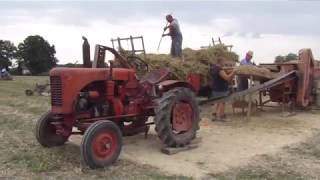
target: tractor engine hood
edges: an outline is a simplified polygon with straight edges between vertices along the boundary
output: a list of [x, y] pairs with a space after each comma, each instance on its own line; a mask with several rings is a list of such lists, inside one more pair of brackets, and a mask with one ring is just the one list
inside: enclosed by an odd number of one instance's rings
[[[69, 114], [73, 112], [73, 104], [78, 96], [79, 93], [84, 87], [93, 82], [102, 81], [107, 81], [110, 77], [109, 73], [111, 69], [107, 68], [55, 68], [50, 71], [51, 98], [52, 112], [59, 114]], [[131, 69], [117, 68], [112, 68], [112, 80], [120, 80], [125, 81], [129, 79], [129, 76], [135, 73], [135, 71]]]
[[68, 81], [86, 81], [90, 82], [93, 79], [105, 80], [109, 73], [109, 69], [107, 68], [55, 68], [50, 71], [50, 77], [53, 76], [58, 76]]

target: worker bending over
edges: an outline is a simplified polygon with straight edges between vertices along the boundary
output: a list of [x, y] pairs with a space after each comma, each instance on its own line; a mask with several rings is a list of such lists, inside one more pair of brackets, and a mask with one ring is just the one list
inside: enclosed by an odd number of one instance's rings
[[182, 39], [183, 41], [181, 30], [180, 32], [180, 27], [178, 22], [177, 19], [173, 18], [172, 15], [168, 15], [167, 14], [166, 19], [169, 24], [168, 26], [164, 27], [164, 31], [167, 31], [165, 30], [169, 29], [169, 33], [161, 35], [164, 37], [165, 36], [170, 36], [172, 40], [171, 48], [171, 52], [170, 53], [172, 57], [177, 57], [182, 58]]
[[[246, 77], [239, 77], [241, 76], [237, 77], [237, 85], [238, 83], [237, 91], [242, 91], [248, 89], [248, 78]], [[245, 58], [244, 59], [240, 61], [240, 65], [256, 65], [252, 62], [253, 52], [254, 51], [248, 51], [246, 54]]]
[[[213, 65], [211, 70], [213, 83], [212, 81], [212, 98], [218, 98], [225, 97], [229, 95], [229, 83], [233, 78], [235, 74], [235, 72], [233, 69], [231, 72], [227, 74], [222, 68], [224, 64], [224, 59], [222, 58], [218, 58], [217, 60], [217, 64]], [[213, 117], [214, 116], [212, 120], [218, 120], [223, 121], [225, 118], [225, 104], [224, 102], [222, 103], [217, 103], [215, 113], [213, 113]]]

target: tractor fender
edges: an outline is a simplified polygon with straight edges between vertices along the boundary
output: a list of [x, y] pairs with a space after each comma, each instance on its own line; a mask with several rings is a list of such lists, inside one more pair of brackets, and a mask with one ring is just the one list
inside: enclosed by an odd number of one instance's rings
[[158, 84], [158, 88], [161, 92], [165, 92], [170, 90], [174, 88], [181, 87], [189, 88], [190, 89], [194, 92], [197, 93], [196, 89], [189, 83], [184, 81], [172, 80], [167, 80], [163, 81], [159, 83]]

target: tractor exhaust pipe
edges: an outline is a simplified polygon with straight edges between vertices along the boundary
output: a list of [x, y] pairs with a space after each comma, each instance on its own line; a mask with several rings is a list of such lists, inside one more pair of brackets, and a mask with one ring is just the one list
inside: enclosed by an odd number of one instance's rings
[[82, 38], [84, 41], [82, 46], [83, 56], [83, 67], [88, 68], [92, 68], [92, 63], [90, 59], [90, 46], [86, 37], [82, 36]]

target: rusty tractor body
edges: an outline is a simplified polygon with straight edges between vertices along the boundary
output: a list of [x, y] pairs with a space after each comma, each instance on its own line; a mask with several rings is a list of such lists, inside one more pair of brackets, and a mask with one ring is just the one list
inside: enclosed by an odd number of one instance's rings
[[[71, 135], [78, 134], [83, 135], [82, 141], [80, 147], [82, 161], [91, 168], [95, 168], [107, 166], [116, 161], [120, 153], [122, 145], [122, 136], [130, 136], [149, 131], [149, 125], [155, 124], [155, 129], [160, 139], [166, 146], [173, 147], [179, 147], [188, 144], [191, 140], [195, 138], [196, 132], [199, 128], [199, 112], [198, 105], [195, 98], [193, 86], [186, 82], [173, 80], [169, 80], [170, 70], [163, 68], [147, 74], [138, 80], [135, 68], [113, 49], [105, 46], [97, 45], [95, 55], [94, 62], [89, 61], [90, 56], [88, 48], [89, 44], [85, 38], [85, 41], [83, 46], [84, 68], [53, 68], [50, 73], [51, 95], [51, 110], [43, 115], [37, 122], [36, 131], [36, 138], [41, 145], [47, 147], [59, 146], [64, 144]], [[109, 67], [104, 62], [105, 51], [109, 51], [114, 55], [117, 62], [111, 63]], [[119, 67], [112, 65], [117, 63]], [[152, 120], [148, 117], [154, 117]]]
[[285, 74], [294, 71], [296, 72], [296, 78], [287, 81], [271, 88], [266, 89], [262, 91], [260, 91], [260, 95], [269, 95], [270, 99], [265, 102], [261, 102], [261, 97], [260, 100], [260, 106], [270, 101], [272, 102], [289, 103], [295, 106], [304, 108], [308, 106], [313, 103], [315, 98], [315, 94], [313, 93], [314, 83], [315, 80], [320, 79], [320, 67], [316, 65], [312, 53], [311, 49], [301, 49], [299, 52], [299, 59], [295, 61], [289, 61], [288, 63], [268, 64], [263, 64], [260, 66], [265, 67], [274, 72]]

